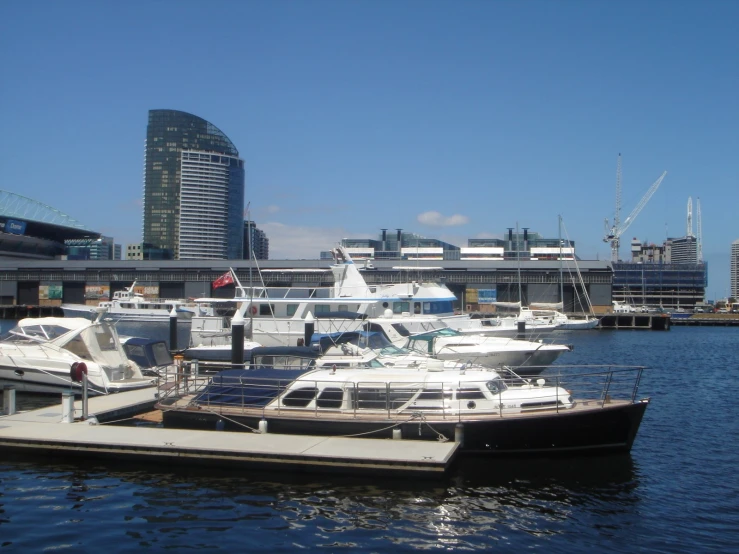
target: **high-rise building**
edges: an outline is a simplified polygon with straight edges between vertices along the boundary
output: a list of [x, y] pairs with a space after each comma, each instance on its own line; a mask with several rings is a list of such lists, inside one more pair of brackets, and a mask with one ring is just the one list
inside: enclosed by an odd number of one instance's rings
[[256, 227], [254, 222], [248, 220], [244, 222], [244, 242], [243, 259], [269, 260], [269, 240], [264, 231]]
[[695, 236], [684, 236], [686, 237], [668, 239], [668, 242], [671, 242], [671, 248], [670, 263], [689, 263], [694, 264], [698, 262], [697, 249], [697, 240]]
[[739, 238], [732, 243], [731, 248], [730, 271], [730, 280], [731, 296], [736, 299], [739, 299]]
[[214, 125], [203, 119], [188, 113], [174, 110], [150, 110], [149, 115], [145, 153], [143, 240], [143, 259], [241, 259], [243, 252], [243, 217], [245, 180], [244, 163], [230, 139]]

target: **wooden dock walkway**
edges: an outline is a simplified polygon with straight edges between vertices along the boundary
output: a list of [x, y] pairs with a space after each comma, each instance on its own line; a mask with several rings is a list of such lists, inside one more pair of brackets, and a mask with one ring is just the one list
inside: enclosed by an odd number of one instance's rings
[[[63, 455], [171, 463], [274, 470], [339, 472], [361, 474], [442, 476], [456, 455], [458, 443], [429, 441], [306, 436], [189, 430], [94, 424], [89, 420], [63, 424], [61, 399], [59, 405], [0, 417], [0, 447], [35, 455]], [[87, 414], [102, 422], [146, 410], [145, 406], [154, 400], [155, 389], [145, 389], [91, 398]]]

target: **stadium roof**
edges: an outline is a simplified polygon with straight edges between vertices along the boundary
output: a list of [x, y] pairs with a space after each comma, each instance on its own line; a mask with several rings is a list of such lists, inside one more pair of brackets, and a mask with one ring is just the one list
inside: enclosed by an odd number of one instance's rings
[[44, 223], [95, 233], [78, 221], [54, 208], [39, 202], [11, 192], [0, 190], [0, 216]]

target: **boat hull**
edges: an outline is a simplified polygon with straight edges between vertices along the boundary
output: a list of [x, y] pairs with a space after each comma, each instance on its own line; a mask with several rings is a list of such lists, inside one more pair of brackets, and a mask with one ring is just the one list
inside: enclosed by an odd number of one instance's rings
[[[0, 365], [0, 384], [13, 386], [17, 392], [23, 392], [49, 394], [58, 394], [68, 391], [72, 391], [77, 395], [82, 395], [82, 384], [71, 381], [69, 371], [60, 371], [46, 370], [30, 367], [23, 367]], [[105, 386], [93, 377], [88, 379], [88, 395], [94, 396], [142, 388], [153, 387], [156, 382], [152, 379], [126, 379], [112, 382]]]
[[394, 438], [393, 429], [399, 429], [403, 440], [455, 440], [455, 434], [461, 431], [463, 436], [461, 451], [470, 454], [493, 455], [557, 454], [594, 452], [628, 452], [632, 446], [649, 400], [637, 402], [623, 401], [603, 405], [593, 402], [589, 405], [579, 405], [572, 409], [500, 416], [483, 415], [475, 418], [467, 416], [461, 419], [452, 417], [443, 418], [410, 414], [403, 420], [379, 417], [375, 419], [344, 417], [332, 417], [324, 413], [314, 418], [290, 414], [288, 409], [279, 414], [257, 414], [237, 413], [230, 410], [210, 411], [205, 407], [180, 409], [161, 405], [165, 427], [197, 429], [210, 429], [223, 428], [230, 431], [251, 431], [260, 428], [260, 421], [266, 421], [268, 433], [331, 436], [359, 436], [371, 438]]

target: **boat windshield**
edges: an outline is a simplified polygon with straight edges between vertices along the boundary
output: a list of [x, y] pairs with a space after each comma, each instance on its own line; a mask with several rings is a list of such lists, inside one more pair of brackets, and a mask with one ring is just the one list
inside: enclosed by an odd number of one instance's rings
[[444, 327], [433, 330], [416, 335], [412, 335], [411, 338], [415, 340], [432, 340], [437, 337], [442, 337], [461, 336], [462, 333], [448, 327]]
[[20, 341], [25, 340], [44, 341], [48, 341], [58, 337], [70, 331], [70, 329], [59, 325], [42, 325], [16, 326], [3, 335], [0, 340], [9, 341]]
[[396, 356], [407, 355], [411, 354], [411, 351], [405, 348], [401, 348], [396, 346], [392, 344], [390, 344], [376, 350], [379, 355], [390, 356]]

